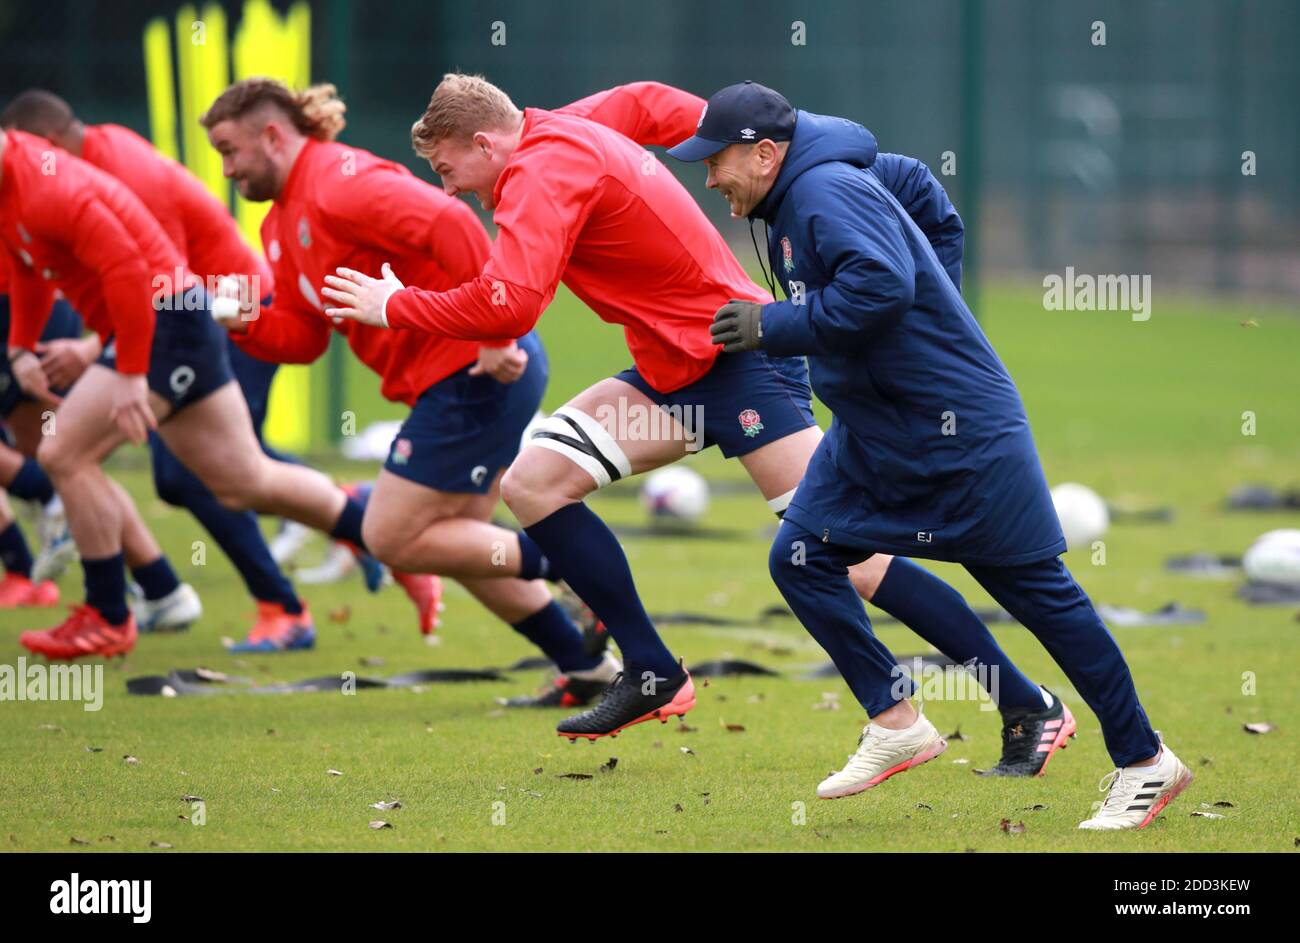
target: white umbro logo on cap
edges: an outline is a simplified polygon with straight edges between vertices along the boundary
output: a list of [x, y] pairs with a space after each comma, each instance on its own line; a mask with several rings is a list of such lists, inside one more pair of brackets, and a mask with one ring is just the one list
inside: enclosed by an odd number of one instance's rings
[[746, 128], [741, 130], [740, 135], [745, 139], [753, 139], [756, 133], [754, 129]]

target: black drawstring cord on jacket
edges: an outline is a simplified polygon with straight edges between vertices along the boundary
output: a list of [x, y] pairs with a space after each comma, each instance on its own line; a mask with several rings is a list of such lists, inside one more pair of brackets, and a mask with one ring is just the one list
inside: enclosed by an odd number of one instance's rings
[[[776, 294], [776, 289], [774, 276], [767, 266], [764, 261], [764, 253], [759, 250], [753, 226], [753, 220], [751, 217], [749, 224], [751, 239], [763, 274], [772, 296], [775, 300]], [[769, 235], [766, 220], [764, 220], [765, 236], [765, 246], [769, 240]]]

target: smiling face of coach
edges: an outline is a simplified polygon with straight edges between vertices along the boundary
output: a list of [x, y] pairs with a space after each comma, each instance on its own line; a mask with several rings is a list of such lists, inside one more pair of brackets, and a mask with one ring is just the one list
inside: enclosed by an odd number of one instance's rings
[[774, 90], [748, 80], [721, 90], [710, 98], [701, 114], [695, 135], [667, 151], [674, 158], [687, 162], [704, 162], [708, 172], [706, 187], [718, 190], [727, 201], [734, 219], [749, 216], [772, 188], [778, 176], [794, 132], [797, 114], [787, 100]]

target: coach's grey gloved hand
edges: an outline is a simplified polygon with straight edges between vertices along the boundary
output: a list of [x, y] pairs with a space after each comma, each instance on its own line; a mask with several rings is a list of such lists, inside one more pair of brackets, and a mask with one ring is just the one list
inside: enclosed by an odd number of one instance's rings
[[762, 329], [761, 318], [763, 305], [759, 303], [732, 299], [717, 311], [710, 329], [713, 343], [723, 345], [723, 351], [730, 353], [755, 350], [761, 347]]

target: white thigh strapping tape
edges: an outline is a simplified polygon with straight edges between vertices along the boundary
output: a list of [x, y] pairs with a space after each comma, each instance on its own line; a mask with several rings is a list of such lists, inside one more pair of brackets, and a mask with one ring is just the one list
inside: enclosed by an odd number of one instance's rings
[[565, 405], [534, 427], [530, 443], [563, 455], [591, 475], [598, 489], [631, 474], [630, 463], [618, 443], [594, 418], [574, 408]]
[[767, 501], [769, 508], [775, 513], [780, 514], [786, 510], [791, 502], [797, 488], [793, 488], [785, 493]]

